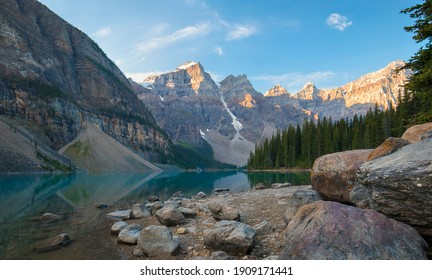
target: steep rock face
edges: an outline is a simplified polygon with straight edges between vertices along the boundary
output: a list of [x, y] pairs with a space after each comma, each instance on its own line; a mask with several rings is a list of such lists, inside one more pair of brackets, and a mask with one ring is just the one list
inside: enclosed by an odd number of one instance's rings
[[180, 96], [178, 97], [186, 96], [190, 96], [202, 94], [209, 96], [219, 96], [219, 89], [209, 74], [205, 72], [201, 64], [196, 62], [188, 62], [181, 65], [173, 71], [167, 73], [152, 77], [153, 82], [152, 85], [153, 89], [162, 97], [169, 95]]
[[279, 96], [287, 94], [288, 95], [290, 94], [285, 88], [278, 84], [272, 88], [267, 91], [264, 95], [265, 96]]
[[[0, 57], [5, 58], [0, 61], [0, 91], [4, 97], [0, 100], [0, 113], [10, 116], [16, 116], [31, 124], [37, 134], [54, 148], [58, 149], [74, 139], [78, 135], [83, 120], [90, 120], [99, 124], [103, 130], [121, 142], [140, 151], [150, 157], [157, 159], [160, 153], [165, 153], [169, 148], [169, 141], [157, 126], [151, 114], [137, 98], [127, 79], [117, 67], [89, 37], [63, 20], [43, 5], [34, 0], [4, 0], [0, 8]], [[143, 137], [130, 137], [139, 134]], [[148, 147], [146, 151], [143, 147]]]
[[[395, 61], [390, 63], [384, 68], [375, 72], [367, 74], [352, 82], [346, 84], [338, 88], [330, 89], [317, 89], [313, 83], [309, 82], [298, 92], [292, 95], [269, 94], [273, 91], [269, 90], [265, 96], [275, 104], [286, 103], [291, 104], [297, 108], [305, 111], [312, 115], [316, 114], [320, 117], [330, 117], [334, 120], [342, 118], [350, 118], [357, 114], [364, 114], [376, 104], [383, 109], [387, 109], [391, 106], [397, 108], [399, 95], [403, 96], [403, 86], [412, 72], [406, 69], [399, 71], [397, 70], [406, 64], [402, 61]], [[285, 98], [281, 99], [282, 95]]]

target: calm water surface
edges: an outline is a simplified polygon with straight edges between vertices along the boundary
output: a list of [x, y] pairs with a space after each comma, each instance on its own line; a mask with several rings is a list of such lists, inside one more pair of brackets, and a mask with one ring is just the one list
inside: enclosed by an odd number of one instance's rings
[[[234, 192], [248, 191], [254, 185], [261, 182], [268, 184], [279, 182], [289, 182], [293, 185], [299, 185], [310, 184], [310, 173], [304, 172], [283, 174], [279, 173], [248, 173], [234, 171], [230, 172], [172, 173], [140, 174], [65, 174], [49, 175], [45, 174], [17, 175], [0, 175], [0, 259], [123, 259], [112, 240], [109, 231], [113, 221], [105, 217], [106, 213], [118, 210], [129, 209], [133, 203], [142, 203], [150, 195], [156, 195], [163, 201], [179, 190], [187, 197], [192, 196], [201, 191], [211, 196], [216, 188], [228, 188]], [[63, 232], [68, 234], [72, 239], [72, 244], [62, 249], [41, 253], [37, 251], [47, 239]], [[42, 214], [47, 212], [59, 215], [61, 219], [50, 223], [42, 222], [39, 218]], [[98, 209], [94, 206], [97, 202], [109, 205], [107, 209]]]

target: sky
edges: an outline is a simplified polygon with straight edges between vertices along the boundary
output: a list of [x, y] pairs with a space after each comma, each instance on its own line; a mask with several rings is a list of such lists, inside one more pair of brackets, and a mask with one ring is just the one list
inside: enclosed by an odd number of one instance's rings
[[187, 61], [196, 61], [202, 64], [206, 72], [210, 73], [215, 81], [219, 82], [229, 75], [247, 75], [255, 89], [263, 93], [276, 84], [280, 84], [294, 94], [310, 81], [322, 89], [341, 86], [367, 73], [381, 69], [394, 60], [408, 60], [420, 47], [403, 28], [413, 23], [412, 18], [399, 12], [423, 1], [418, 0], [255, 0], [69, 0], [39, 0], [64, 19], [90, 36], [118, 66], [128, 76], [139, 82], [148, 74], [166, 72]]

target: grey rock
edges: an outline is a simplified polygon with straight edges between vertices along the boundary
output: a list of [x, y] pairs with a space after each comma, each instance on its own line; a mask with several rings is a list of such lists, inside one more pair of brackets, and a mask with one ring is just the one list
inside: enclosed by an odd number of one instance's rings
[[147, 198], [150, 203], [152, 203], [160, 200], [159, 199], [159, 198], [154, 195], [149, 195], [151, 196], [147, 196], [149, 197]]
[[119, 221], [114, 224], [113, 225], [111, 228], [111, 234], [118, 235], [122, 230], [128, 226], [129, 225], [125, 222], [123, 221]]
[[169, 204], [157, 211], [155, 215], [157, 219], [162, 225], [169, 226], [173, 226], [185, 223], [185, 221], [186, 221], [184, 216], [179, 209], [174, 206], [174, 205]]
[[235, 221], [229, 221], [225, 220], [219, 222], [215, 224], [213, 228], [208, 230], [205, 234], [204, 239], [204, 245], [208, 248], [215, 250], [221, 250], [226, 252], [230, 254], [239, 255], [244, 255], [248, 253], [252, 246], [256, 232], [251, 226]]
[[261, 235], [265, 235], [271, 233], [275, 231], [275, 227], [270, 224], [267, 220], [265, 220], [260, 223], [254, 226], [253, 228], [255, 229], [256, 233], [257, 236]]
[[321, 198], [317, 191], [310, 189], [306, 189], [308, 190], [298, 190], [293, 193], [289, 198], [287, 202], [287, 205], [284, 211], [284, 213], [283, 220], [284, 220], [287, 225], [295, 214], [296, 214], [298, 209], [302, 206], [316, 201], [321, 200]]
[[120, 243], [131, 245], [133, 245], [137, 244], [137, 240], [139, 236], [142, 229], [141, 225], [135, 224], [131, 224], [127, 226], [122, 230], [120, 232], [118, 235], [117, 242]]
[[206, 194], [204, 192], [200, 192], [196, 194], [195, 197], [197, 199], [202, 199], [206, 197]]
[[149, 207], [150, 207], [152, 215], [155, 215], [156, 212], [161, 209], [165, 206], [165, 204], [159, 201], [155, 201], [157, 202], [145, 204]]
[[259, 183], [255, 185], [255, 189], [257, 190], [261, 190], [264, 189], [269, 188], [269, 187], [262, 183]]
[[125, 220], [130, 219], [131, 214], [131, 210], [130, 209], [128, 210], [123, 210], [119, 211], [111, 212], [105, 215], [109, 218], [116, 220]]
[[430, 248], [428, 254], [432, 255], [432, 143], [432, 139], [427, 139], [405, 146], [393, 154], [368, 162], [362, 165], [358, 171], [356, 185], [350, 195], [351, 202], [358, 207], [371, 208], [389, 217], [412, 226], [423, 236], [428, 243]]
[[132, 206], [131, 213], [131, 218], [139, 219], [148, 217], [152, 216], [151, 211], [146, 205], [140, 204], [135, 204]]
[[370, 260], [411, 259], [426, 259], [426, 252], [427, 244], [419, 234], [410, 226], [388, 218], [382, 214], [370, 209], [362, 209], [330, 201], [319, 201], [302, 206], [287, 226], [286, 233], [286, 245], [279, 259], [343, 260], [348, 259]]
[[135, 248], [133, 252], [133, 256], [137, 257], [141, 257], [145, 256], [145, 255], [140, 248], [136, 247], [138, 248]]
[[180, 207], [177, 209], [182, 213], [185, 218], [192, 218], [196, 217], [197, 213], [196, 211], [188, 208]]
[[164, 226], [158, 226], [152, 225], [143, 229], [138, 239], [138, 248], [140, 248], [144, 254], [151, 257], [156, 256], [170, 255], [174, 254], [178, 251], [180, 244], [179, 238], [173, 237], [171, 230]]
[[214, 219], [219, 220], [240, 220], [240, 216], [239, 212], [235, 209], [227, 205], [211, 202], [213, 203], [208, 203], [208, 208], [211, 212]]

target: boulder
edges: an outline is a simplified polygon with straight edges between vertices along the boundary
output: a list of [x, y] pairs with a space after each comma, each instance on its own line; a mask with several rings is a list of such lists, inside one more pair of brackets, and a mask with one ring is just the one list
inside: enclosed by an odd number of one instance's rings
[[388, 155], [409, 144], [410, 144], [410, 142], [406, 140], [401, 138], [397, 138], [389, 137], [379, 146], [370, 153], [367, 160], [368, 161], [374, 160], [374, 159]]
[[179, 207], [178, 210], [182, 213], [185, 218], [192, 218], [196, 217], [197, 213], [197, 212], [191, 209], [182, 207]]
[[67, 233], [62, 233], [42, 242], [37, 248], [38, 252], [45, 252], [54, 250], [62, 248], [68, 246], [71, 242], [71, 240]]
[[409, 141], [411, 143], [415, 143], [421, 141], [423, 135], [427, 133], [432, 130], [432, 123], [424, 123], [426, 124], [416, 125], [409, 128], [408, 128], [402, 136], [402, 139]]
[[240, 215], [238, 211], [230, 206], [217, 203], [211, 203], [207, 204], [208, 208], [211, 212], [215, 220], [240, 220]]
[[257, 190], [261, 190], [264, 189], [269, 188], [269, 187], [262, 183], [259, 183], [255, 185], [255, 189]]
[[116, 235], [118, 235], [122, 230], [128, 226], [129, 225], [125, 222], [123, 221], [119, 221], [115, 223], [111, 228], [111, 234]]
[[219, 222], [215, 224], [213, 228], [205, 232], [204, 241], [204, 245], [208, 248], [215, 250], [221, 250], [226, 252], [230, 254], [239, 255], [244, 255], [248, 253], [252, 246], [254, 239], [255, 233], [255, 229], [248, 225], [235, 221], [229, 221], [225, 220]]
[[123, 210], [119, 211], [111, 212], [105, 215], [109, 218], [116, 220], [125, 220], [130, 219], [131, 214], [131, 210], [130, 209], [128, 210]]
[[145, 205], [151, 209], [151, 214], [154, 215], [155, 215], [156, 212], [165, 206], [164, 203], [160, 202], [161, 201], [157, 201], [152, 203], [148, 203]]
[[[350, 195], [351, 202], [358, 207], [373, 209], [389, 217], [410, 225], [416, 229], [425, 239], [432, 248], [432, 139], [426, 139], [424, 140], [404, 147], [392, 154], [363, 164], [358, 171], [356, 185]], [[432, 254], [430, 250], [428, 254]]]
[[285, 208], [284, 213], [283, 220], [284, 220], [286, 224], [288, 224], [297, 212], [300, 207], [307, 204], [317, 201], [321, 199], [320, 195], [314, 190], [310, 189], [306, 189], [304, 190], [298, 190], [296, 191], [288, 198], [287, 205]]
[[131, 224], [127, 226], [122, 230], [120, 232], [118, 235], [117, 242], [120, 243], [131, 245], [133, 245], [137, 244], [137, 240], [139, 236], [142, 229], [141, 225], [135, 224]]
[[181, 211], [173, 205], [169, 204], [157, 211], [155, 215], [157, 219], [162, 225], [169, 226], [173, 226], [185, 223], [185, 218]]
[[306, 259], [321, 260], [341, 260], [350, 259], [367, 260], [414, 259], [427, 259], [425, 251], [427, 244], [417, 232], [410, 226], [388, 218], [382, 214], [370, 209], [362, 209], [330, 201], [318, 201], [301, 207], [288, 225], [286, 231], [286, 246], [278, 259], [295, 259], [302, 260]]
[[131, 213], [131, 218], [139, 219], [148, 217], [152, 216], [151, 211], [146, 205], [140, 204], [135, 204], [132, 206]]
[[202, 199], [206, 197], [206, 194], [204, 192], [200, 192], [196, 194], [195, 197], [197, 199]]
[[150, 203], [155, 203], [153, 202], [159, 201], [159, 198], [154, 195], [149, 195], [148, 198], [147, 198]]
[[155, 256], [171, 255], [175, 253], [178, 249], [180, 245], [180, 241], [177, 237], [173, 237], [172, 233], [170, 229], [164, 226], [158, 226], [152, 225], [143, 229], [138, 239], [138, 248], [140, 248], [143, 253], [150, 257]]
[[313, 189], [317, 191], [324, 200], [329, 200], [344, 203], [349, 203], [349, 194], [353, 188], [356, 176], [356, 172], [359, 166], [366, 161], [372, 150], [353, 150], [325, 155], [315, 160], [312, 170], [311, 179]]

